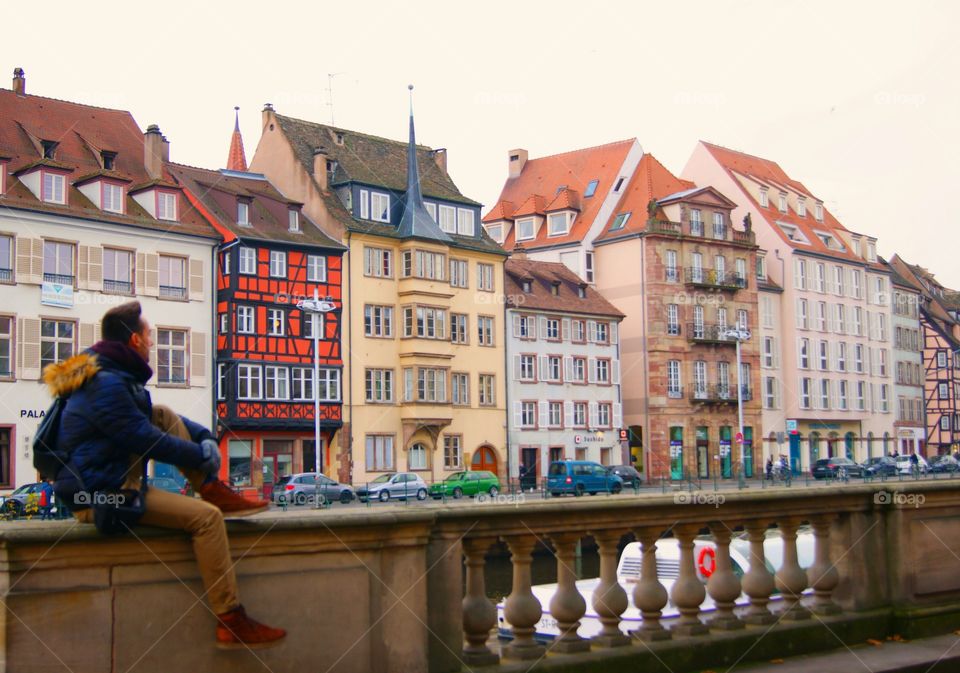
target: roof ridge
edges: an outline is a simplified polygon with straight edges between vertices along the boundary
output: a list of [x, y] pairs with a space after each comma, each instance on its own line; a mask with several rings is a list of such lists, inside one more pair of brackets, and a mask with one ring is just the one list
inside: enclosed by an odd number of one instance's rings
[[129, 115], [132, 119], [132, 111], [118, 108], [112, 108], [84, 103], [46, 96], [34, 94], [25, 94], [22, 96], [17, 96], [13, 90], [0, 87], [0, 92], [13, 94], [18, 98], [34, 98], [52, 101], [59, 103], [112, 112], [117, 112]]
[[[328, 129], [348, 133], [354, 135], [389, 143], [397, 145], [405, 149], [409, 142], [396, 140], [382, 136], [378, 136], [372, 134], [345, 128], [302, 119], [296, 118], [275, 113], [275, 117], [285, 119], [319, 128]], [[433, 147], [417, 143], [416, 148], [429, 151], [433, 151]]]
[[623, 139], [625, 140], [614, 141], [593, 146], [590, 146], [553, 154], [536, 157], [527, 161], [529, 162], [545, 159], [549, 159], [571, 154], [599, 149], [621, 144], [635, 142], [636, 138]]

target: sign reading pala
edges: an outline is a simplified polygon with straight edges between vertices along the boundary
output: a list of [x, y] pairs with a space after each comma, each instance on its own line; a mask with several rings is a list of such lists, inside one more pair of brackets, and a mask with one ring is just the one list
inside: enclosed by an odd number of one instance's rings
[[72, 308], [74, 305], [74, 292], [72, 286], [48, 282], [43, 282], [41, 288], [41, 304], [55, 307]]

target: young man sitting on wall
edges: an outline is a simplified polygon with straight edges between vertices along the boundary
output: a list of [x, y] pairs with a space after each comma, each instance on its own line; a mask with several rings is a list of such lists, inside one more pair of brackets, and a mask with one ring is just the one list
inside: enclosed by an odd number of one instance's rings
[[88, 498], [76, 498], [78, 493], [140, 488], [144, 461], [152, 459], [178, 466], [202, 499], [151, 488], [145, 497], [145, 511], [138, 522], [146, 525], [183, 530], [190, 534], [206, 593], [217, 619], [216, 644], [222, 648], [262, 648], [281, 644], [287, 632], [264, 625], [247, 617], [239, 599], [223, 515], [243, 516], [266, 510], [266, 501], [248, 501], [237, 495], [218, 478], [220, 455], [218, 444], [207, 429], [161, 405], [154, 406], [145, 385], [154, 373], [148, 363], [152, 342], [150, 324], [142, 317], [140, 302], [132, 301], [108, 310], [101, 322], [103, 340], [64, 362], [49, 365], [44, 372], [44, 380], [54, 396], [70, 395], [61, 419], [58, 448], [70, 456], [69, 464], [60, 470], [55, 486], [57, 495], [70, 504], [77, 520], [87, 523], [94, 521]]

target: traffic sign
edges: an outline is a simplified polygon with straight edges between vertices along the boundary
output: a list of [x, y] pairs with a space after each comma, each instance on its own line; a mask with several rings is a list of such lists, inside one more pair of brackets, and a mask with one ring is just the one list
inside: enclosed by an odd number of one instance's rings
[[743, 433], [739, 432], [737, 432], [735, 436], [735, 440], [737, 444], [743, 444], [744, 440], [744, 438]]

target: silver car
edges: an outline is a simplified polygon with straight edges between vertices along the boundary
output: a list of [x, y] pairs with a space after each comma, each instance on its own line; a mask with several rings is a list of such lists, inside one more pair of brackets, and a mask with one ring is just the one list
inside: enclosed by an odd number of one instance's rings
[[322, 503], [338, 501], [345, 504], [351, 502], [356, 496], [350, 485], [342, 484], [322, 474], [318, 476], [313, 472], [307, 472], [284, 476], [275, 484], [271, 493], [271, 500], [278, 503], [291, 503], [297, 505], [316, 504], [315, 499], [318, 493]]
[[387, 473], [381, 475], [367, 484], [359, 487], [356, 492], [357, 496], [361, 502], [374, 499], [384, 502], [388, 501], [392, 498], [403, 500], [414, 497], [418, 500], [426, 500], [428, 493], [427, 485], [418, 474], [407, 472]]

